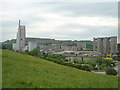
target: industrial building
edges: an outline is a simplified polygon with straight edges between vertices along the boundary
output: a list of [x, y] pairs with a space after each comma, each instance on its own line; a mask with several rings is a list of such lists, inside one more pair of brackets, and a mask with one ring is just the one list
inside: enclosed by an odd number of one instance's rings
[[[19, 22], [18, 30], [17, 34], [16, 43], [13, 43], [13, 50], [16, 51], [21, 52], [25, 52], [25, 50], [31, 51], [36, 48], [37, 48], [41, 51], [48, 53], [54, 52], [69, 51], [78, 51], [84, 48], [85, 50], [86, 46], [86, 43], [77, 41], [67, 40], [58, 40], [46, 38], [27, 38], [26, 35], [26, 31], [25, 26], [21, 25], [20, 24], [20, 19]], [[45, 43], [54, 43], [52, 44], [46, 45]]]
[[25, 46], [25, 42], [26, 32], [25, 26], [21, 25], [20, 24], [20, 19], [19, 22], [18, 30], [17, 34], [16, 43], [13, 44], [13, 49], [16, 51], [20, 52], [24, 52], [26, 48]]
[[[93, 52], [97, 52], [96, 51], [100, 54], [102, 54], [106, 55], [107, 54], [116, 55], [117, 51], [118, 53], [117, 46], [117, 36], [113, 36], [111, 37], [103, 37], [93, 38]], [[96, 47], [96, 43], [97, 41], [97, 45]], [[97, 46], [97, 50], [96, 48]]]
[[[55, 52], [70, 51], [81, 51], [86, 49], [86, 43], [75, 40], [76, 41], [68, 40], [58, 40], [46, 38], [27, 38], [26, 35], [26, 29], [24, 25], [20, 25], [20, 19], [19, 22], [18, 30], [17, 34], [16, 43], [13, 44], [13, 50], [16, 51], [21, 52], [25, 52], [25, 50], [33, 51], [32, 50], [36, 48], [37, 48], [41, 51], [45, 52], [49, 54], [50, 52], [50, 54]], [[117, 46], [117, 37], [115, 36], [111, 36], [113, 37], [103, 37], [93, 38], [93, 53], [98, 55], [101, 54], [107, 55], [108, 54], [116, 55], [117, 51], [118, 53]], [[51, 44], [46, 44], [44, 43], [53, 43]]]

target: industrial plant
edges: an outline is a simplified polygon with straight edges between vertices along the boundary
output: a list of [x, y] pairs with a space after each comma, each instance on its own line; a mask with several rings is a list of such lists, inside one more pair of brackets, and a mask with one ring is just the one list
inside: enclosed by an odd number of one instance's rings
[[[117, 55], [115, 54], [119, 51], [117, 51], [117, 36], [107, 37], [101, 37], [93, 38], [93, 51], [87, 51], [86, 47], [86, 43], [85, 42], [81, 42], [76, 40], [75, 41], [69, 40], [58, 40], [46, 38], [33, 38], [25, 39], [27, 38], [26, 35], [26, 30], [25, 26], [20, 24], [20, 19], [19, 22], [18, 30], [17, 34], [16, 43], [13, 44], [13, 50], [16, 51], [21, 52], [25, 52], [26, 50], [31, 51], [37, 48], [42, 52], [44, 53], [51, 54], [58, 54], [65, 55], [65, 53], [69, 54], [71, 53], [74, 55], [72, 56], [77, 55], [78, 55], [82, 53], [83, 54], [88, 54], [89, 56], [100, 55], [108, 55], [106, 54]], [[47, 43], [51, 43], [52, 41], [52, 44], [44, 44]]]

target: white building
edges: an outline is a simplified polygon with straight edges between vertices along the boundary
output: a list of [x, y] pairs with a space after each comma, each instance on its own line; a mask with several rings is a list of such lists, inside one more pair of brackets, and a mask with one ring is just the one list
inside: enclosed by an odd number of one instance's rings
[[25, 52], [25, 36], [26, 34], [25, 29], [26, 31], [25, 26], [21, 25], [20, 24], [20, 19], [19, 21], [19, 25], [17, 35], [16, 43], [13, 44], [13, 50], [16, 51], [21, 52]]
[[35, 42], [29, 42], [28, 45], [28, 50], [31, 51], [35, 49], [36, 47], [37, 49], [37, 43]]

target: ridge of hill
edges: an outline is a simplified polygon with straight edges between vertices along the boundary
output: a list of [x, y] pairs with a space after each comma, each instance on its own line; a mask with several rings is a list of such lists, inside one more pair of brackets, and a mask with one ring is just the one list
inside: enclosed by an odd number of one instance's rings
[[[33, 38], [27, 37], [26, 40], [26, 45], [29, 41], [33, 42], [41, 40], [44, 41], [45, 46], [46, 45], [57, 44], [63, 44], [67, 45], [70, 44], [70, 41], [62, 42], [61, 40], [61, 42], [58, 40], [54, 41], [54, 39], [44, 38]], [[12, 44], [16, 42], [16, 39], [10, 39], [12, 40], [7, 40], [1, 43], [0, 46], [2, 45], [3, 49], [7, 49], [12, 50]], [[93, 42], [89, 40], [82, 40], [77, 42], [82, 42], [86, 43], [86, 47], [88, 50], [92, 50], [93, 48]], [[42, 40], [42, 39], [43, 39], [44, 40]]]

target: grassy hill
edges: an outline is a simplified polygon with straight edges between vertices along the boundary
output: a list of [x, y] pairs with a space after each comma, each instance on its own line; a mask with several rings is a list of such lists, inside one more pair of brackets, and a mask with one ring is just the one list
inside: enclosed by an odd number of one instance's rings
[[15, 52], [8, 50], [3, 50], [2, 53], [2, 74], [2, 82], [3, 88], [29, 88], [27, 87], [32, 88], [117, 88], [118, 86], [118, 77], [114, 76], [97, 74], [81, 70], [71, 67], [64, 66], [51, 62], [35, 57]]

